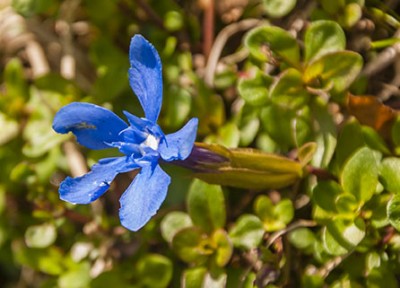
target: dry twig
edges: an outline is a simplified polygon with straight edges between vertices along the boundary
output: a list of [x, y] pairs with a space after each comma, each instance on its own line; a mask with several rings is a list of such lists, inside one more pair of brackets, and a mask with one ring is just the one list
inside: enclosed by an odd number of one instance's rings
[[246, 19], [239, 22], [234, 23], [227, 26], [218, 34], [216, 38], [213, 46], [210, 53], [205, 70], [205, 82], [208, 86], [212, 87], [214, 81], [215, 71], [223, 48], [230, 37], [236, 33], [241, 31], [245, 31], [257, 26], [264, 22], [263, 20], [255, 19]]
[[[395, 44], [385, 49], [380, 53], [373, 60], [366, 64], [361, 74], [369, 78], [370, 77], [377, 74], [386, 68], [395, 61], [400, 53], [400, 43], [395, 43]], [[398, 30], [397, 30], [393, 37], [398, 38], [400, 38], [400, 29]]]

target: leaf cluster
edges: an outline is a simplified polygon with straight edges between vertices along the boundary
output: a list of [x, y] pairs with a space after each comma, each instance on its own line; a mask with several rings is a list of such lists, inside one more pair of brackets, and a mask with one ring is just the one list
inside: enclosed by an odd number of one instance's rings
[[[399, 61], [388, 54], [398, 43], [399, 16], [395, 13], [396, 1], [329, 0], [185, 1], [65, 0], [40, 1], [14, 0], [0, 3], [0, 165], [0, 284], [10, 287], [179, 287], [397, 287], [400, 274], [400, 120], [398, 112]], [[141, 231], [132, 233], [119, 226], [118, 199], [135, 174], [119, 175], [106, 196], [89, 206], [67, 204], [58, 199], [58, 185], [68, 175], [76, 176], [102, 158], [116, 156], [117, 151], [90, 151], [78, 146], [70, 136], [57, 134], [50, 128], [54, 115], [62, 106], [74, 101], [92, 102], [110, 109], [121, 116], [124, 109], [139, 116], [143, 113], [129, 86], [127, 78], [129, 39], [136, 33], [143, 34], [159, 51], [163, 64], [164, 100], [159, 122], [165, 132], [176, 131], [191, 117], [199, 117], [198, 146], [226, 159], [217, 163], [201, 162], [193, 174], [179, 166], [165, 167], [172, 180], [164, 206]]]

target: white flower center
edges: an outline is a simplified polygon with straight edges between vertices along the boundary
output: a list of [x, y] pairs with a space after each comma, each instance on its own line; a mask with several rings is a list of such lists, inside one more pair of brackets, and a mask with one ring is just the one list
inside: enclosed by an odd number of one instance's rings
[[150, 134], [149, 133], [146, 139], [142, 144], [153, 149], [153, 150], [157, 151], [159, 143], [159, 139], [157, 139], [154, 135]]

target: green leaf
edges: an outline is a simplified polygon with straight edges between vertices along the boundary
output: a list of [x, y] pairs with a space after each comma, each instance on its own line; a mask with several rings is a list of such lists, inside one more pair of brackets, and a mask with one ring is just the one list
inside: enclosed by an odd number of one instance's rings
[[315, 153], [312, 161], [312, 165], [316, 167], [325, 168], [329, 165], [334, 154], [337, 142], [337, 129], [333, 117], [328, 110], [328, 106], [319, 97], [316, 100], [312, 102], [311, 113], [314, 119], [315, 124], [320, 128], [314, 133], [316, 133], [314, 141], [317, 143], [317, 149]]
[[274, 218], [274, 214], [273, 209], [274, 211], [274, 206], [272, 202], [269, 197], [265, 195], [258, 196], [255, 202], [254, 207], [255, 212], [259, 218], [263, 221], [266, 220], [270, 220]]
[[231, 239], [234, 246], [245, 250], [249, 250], [257, 247], [260, 243], [263, 237], [264, 233], [263, 225], [259, 218], [253, 215], [245, 214], [240, 216], [234, 225], [229, 232], [229, 236]]
[[173, 265], [171, 261], [167, 258], [161, 255], [155, 254], [147, 254], [137, 262], [136, 271], [138, 281], [142, 287], [152, 287], [159, 288], [168, 287], [173, 275]]
[[391, 225], [396, 228], [396, 230], [400, 231], [400, 194], [394, 194], [392, 198], [390, 200], [387, 205], [387, 216]]
[[182, 282], [183, 287], [188, 288], [201, 288], [205, 287], [203, 284], [207, 273], [207, 269], [203, 267], [195, 267], [197, 268], [193, 268], [185, 270], [183, 274], [183, 284]]
[[[27, 100], [29, 96], [29, 90], [25, 75], [24, 74], [24, 68], [20, 60], [16, 58], [13, 58], [7, 63], [4, 69], [4, 83], [6, 88], [6, 92], [5, 99], [0, 99], [0, 105], [4, 103], [5, 104], [10, 106], [11, 114], [17, 113], [21, 113], [22, 106]], [[8, 102], [7, 100], [12, 101]]]
[[290, 243], [298, 249], [303, 250], [308, 250], [312, 249], [313, 246], [315, 241], [317, 240], [315, 235], [314, 234], [310, 229], [303, 227], [301, 227], [289, 233], [288, 236]]
[[60, 249], [51, 246], [45, 249], [34, 249], [24, 246], [21, 242], [15, 241], [12, 246], [15, 259], [19, 264], [25, 265], [34, 269], [45, 273], [51, 275], [59, 275], [65, 272], [65, 256], [61, 253]]
[[295, 116], [293, 112], [278, 106], [274, 105], [270, 105], [262, 109], [260, 117], [262, 123], [265, 130], [278, 145], [283, 151], [294, 145], [293, 126], [292, 124], [295, 118]]
[[366, 255], [366, 272], [369, 273], [372, 269], [377, 268], [379, 268], [381, 265], [381, 258], [379, 254], [377, 252], [373, 251]]
[[[137, 288], [138, 286], [133, 284], [131, 280], [127, 279], [130, 275], [124, 270], [123, 269], [114, 267], [112, 270], [103, 272], [97, 277], [90, 282], [90, 288], [103, 288], [116, 287], [133, 288]], [[117, 265], [120, 267], [123, 265]], [[128, 269], [131, 271], [134, 269]]]
[[71, 136], [67, 135], [58, 134], [48, 127], [52, 127], [47, 120], [42, 119], [38, 119], [29, 121], [24, 130], [24, 137], [26, 141], [24, 146], [22, 150], [23, 154], [29, 157], [38, 157], [43, 155], [51, 149], [57, 145], [63, 142]]
[[259, 132], [256, 139], [256, 147], [262, 151], [268, 153], [272, 153], [277, 151], [278, 150], [277, 143], [265, 132]]
[[245, 39], [245, 44], [249, 49], [251, 54], [257, 59], [261, 61], [267, 61], [271, 60], [269, 55], [265, 53], [265, 48], [267, 47], [272, 50], [273, 53], [284, 61], [295, 67], [299, 67], [300, 59], [300, 49], [296, 39], [287, 31], [275, 26], [261, 26], [250, 31], [247, 35]]
[[44, 248], [49, 246], [55, 242], [57, 236], [57, 232], [55, 226], [49, 223], [44, 223], [46, 224], [32, 226], [28, 227], [28, 228], [25, 233], [25, 241], [28, 247], [35, 248]]
[[59, 278], [57, 284], [59, 285], [56, 287], [65, 288], [73, 287], [80, 288], [85, 288], [89, 287], [89, 284], [91, 280], [90, 273], [91, 265], [87, 262], [82, 262], [72, 269], [62, 274]]
[[400, 117], [398, 116], [396, 117], [391, 130], [391, 134], [393, 142], [396, 148], [395, 149], [397, 155], [399, 155], [400, 153]]
[[340, 26], [336, 22], [327, 20], [319, 20], [311, 23], [307, 29], [305, 35], [305, 61], [310, 62], [326, 54], [330, 53], [344, 50], [346, 45], [346, 40], [344, 32]]
[[222, 272], [213, 274], [211, 270], [208, 274], [207, 272], [205, 279], [203, 288], [204, 287], [211, 288], [226, 288], [227, 276], [226, 274]]
[[356, 212], [360, 206], [359, 203], [353, 194], [345, 193], [338, 195], [335, 200], [336, 205], [338, 213], [343, 214], [349, 214], [349, 218], [353, 218], [357, 215]]
[[[245, 279], [241, 278], [239, 279], [242, 280], [243, 285], [240, 287], [247, 288], [255, 288], [256, 286], [254, 284], [257, 278], [257, 277], [256, 273], [252, 272], [248, 273], [246, 273], [246, 275]], [[226, 285], [228, 286], [226, 287], [232, 287], [230, 286]], [[229, 277], [228, 275], [228, 279], [229, 281]]]
[[304, 106], [297, 110], [290, 110], [274, 104], [262, 109], [260, 117], [265, 130], [278, 145], [281, 151], [286, 151], [293, 147], [297, 147], [312, 140], [312, 133], [311, 126], [312, 128], [311, 112], [309, 106]]
[[212, 241], [212, 245], [216, 247], [215, 252], [213, 256], [213, 259], [215, 263], [218, 267], [223, 267], [228, 263], [231, 258], [233, 251], [233, 247], [230, 239], [227, 234], [225, 230], [221, 229], [217, 229], [212, 235], [211, 240]]
[[362, 126], [362, 132], [364, 140], [368, 147], [372, 148], [371, 149], [379, 151], [384, 154], [388, 155], [392, 154], [391, 153], [382, 137], [378, 134], [376, 130], [370, 127], [366, 126]]
[[170, 10], [172, 11], [168, 11], [164, 16], [164, 25], [166, 29], [172, 32], [178, 31], [178, 30], [182, 29], [182, 28], [184, 24], [184, 20], [183, 15], [179, 12], [175, 10]]
[[94, 246], [92, 243], [88, 242], [75, 242], [71, 248], [70, 251], [71, 257], [73, 261], [77, 263], [79, 262], [88, 256], [89, 256], [90, 252], [92, 252], [94, 248]]
[[344, 13], [339, 14], [338, 21], [342, 26], [347, 27], [351, 27], [353, 26], [361, 19], [362, 15], [362, 7], [357, 3], [350, 3], [344, 7]]
[[208, 134], [212, 131], [216, 131], [214, 127], [218, 128], [218, 127], [222, 126], [225, 121], [225, 108], [224, 103], [221, 97], [207, 87], [204, 83], [199, 81], [195, 87], [196, 93], [199, 97], [194, 97], [192, 101], [194, 101], [192, 111], [196, 111], [196, 116], [198, 116], [200, 120], [199, 122], [198, 133], [201, 134]]
[[337, 182], [333, 181], [319, 181], [313, 190], [312, 198], [316, 205], [328, 212], [337, 213], [336, 200], [339, 195], [343, 193], [341, 186]]
[[243, 78], [245, 77], [239, 79], [237, 88], [240, 96], [250, 105], [256, 106], [263, 105], [268, 101], [268, 89], [271, 83], [272, 83], [272, 79], [266, 75], [261, 71], [257, 69], [254, 76], [250, 78]]
[[317, 144], [314, 142], [308, 142], [300, 147], [298, 150], [297, 155], [298, 153], [297, 157], [302, 165], [304, 166], [308, 164], [313, 158], [317, 149]]
[[236, 124], [231, 122], [230, 122], [221, 127], [218, 131], [216, 135], [210, 135], [204, 139], [205, 144], [206, 143], [214, 143], [222, 145], [226, 147], [234, 148], [238, 146], [239, 145], [240, 137], [240, 132]]
[[8, 118], [5, 114], [1, 113], [0, 114], [0, 127], [2, 127], [2, 131], [0, 135], [0, 145], [6, 144], [6, 143], [14, 138], [18, 135], [19, 130], [19, 126], [17, 121]]
[[193, 227], [189, 227], [179, 231], [174, 237], [172, 243], [172, 247], [176, 254], [184, 261], [188, 263], [202, 264], [206, 262], [209, 256], [213, 254], [214, 250], [210, 244], [210, 241], [207, 236], [199, 228]]
[[170, 213], [169, 213], [165, 216], [161, 222], [160, 227], [162, 236], [167, 242], [171, 243], [174, 236], [174, 235], [182, 229], [192, 226], [192, 222], [188, 214], [179, 211], [175, 211]]
[[365, 147], [360, 149], [348, 160], [343, 169], [340, 177], [340, 181], [344, 191], [353, 194], [358, 201], [362, 203], [368, 201], [373, 196], [378, 184], [378, 174], [379, 170], [378, 161], [379, 155], [371, 149]]
[[383, 194], [382, 192], [381, 194], [377, 195], [371, 199], [372, 200], [367, 203], [369, 204], [362, 208], [368, 213], [370, 210], [372, 213], [370, 218], [372, 227], [379, 229], [389, 225], [389, 221], [387, 213], [387, 209], [388, 203], [392, 196], [391, 194], [387, 193]]
[[[69, 80], [64, 78], [60, 75], [56, 73], [50, 73], [37, 78], [36, 78], [34, 83], [36, 88], [37, 88], [41, 91], [40, 93], [44, 92], [47, 94], [41, 96], [45, 96], [50, 93], [50, 96], [45, 97], [46, 103], [48, 106], [50, 103], [53, 110], [58, 110], [64, 105], [69, 103], [73, 100], [78, 98], [83, 97], [83, 93], [73, 80]], [[58, 95], [56, 99], [51, 101], [49, 98], [54, 98], [51, 94]]]
[[339, 12], [338, 11], [343, 5], [345, 1], [343, 0], [334, 1], [328, 0], [321, 0], [318, 2], [320, 2], [323, 9], [327, 12], [331, 14], [335, 14]]
[[[301, 287], [315, 288], [319, 288], [324, 287], [324, 280], [323, 276], [319, 275], [312, 274], [312, 275], [307, 274], [303, 274], [302, 281], [301, 280], [302, 285]], [[333, 288], [332, 286], [331, 288]]]
[[365, 143], [362, 132], [360, 124], [355, 120], [346, 123], [342, 129], [339, 135], [336, 152], [336, 156], [339, 168], [341, 169], [343, 166], [353, 153], [365, 145]]
[[228, 69], [231, 67], [226, 67], [228, 68], [215, 75], [214, 83], [214, 87], [219, 90], [227, 90], [236, 85], [237, 79], [238, 78], [237, 71], [233, 69]]
[[260, 125], [260, 120], [257, 118], [252, 118], [250, 119], [246, 119], [242, 121], [239, 128], [240, 130], [240, 146], [249, 146], [254, 140], [258, 133]]
[[305, 105], [296, 111], [296, 115], [292, 121], [293, 138], [295, 145], [295, 147], [299, 147], [308, 142], [312, 141], [314, 136], [313, 135], [313, 127], [311, 111], [309, 106]]
[[189, 190], [189, 193], [187, 197], [187, 202], [188, 212], [195, 226], [201, 227], [205, 232], [211, 232], [219, 228], [222, 228], [225, 224], [226, 215], [225, 210], [225, 202], [223, 192], [219, 185], [211, 185], [199, 180], [194, 180]]
[[371, 288], [380, 288], [384, 285], [385, 288], [398, 288], [398, 281], [396, 277], [389, 267], [379, 267], [381, 268], [376, 268], [371, 271], [367, 276], [366, 287]]
[[293, 219], [294, 214], [294, 210], [292, 202], [288, 199], [284, 199], [274, 205], [270, 199], [264, 195], [260, 195], [256, 200], [254, 209], [256, 214], [260, 218], [263, 223], [264, 228], [267, 232], [276, 231], [285, 228], [288, 223]]
[[381, 182], [385, 188], [387, 190], [393, 193], [400, 194], [400, 159], [398, 158], [392, 157], [388, 157], [383, 160], [380, 168]]
[[291, 12], [295, 6], [296, 4], [296, 0], [263, 0], [264, 7], [265, 11], [268, 15], [272, 17], [279, 18], [285, 16]]
[[293, 68], [289, 68], [279, 75], [276, 82], [272, 85], [269, 92], [269, 96], [272, 102], [279, 106], [290, 109], [296, 109], [304, 105], [309, 101], [310, 95], [305, 89], [304, 85], [303, 87], [302, 75], [299, 71]]
[[286, 225], [290, 223], [292, 220], [294, 216], [294, 209], [292, 201], [288, 199], [283, 199], [276, 204], [274, 210], [275, 215], [276, 215], [278, 220]]
[[[90, 57], [91, 59], [97, 67], [97, 78], [93, 86], [92, 94], [96, 96], [96, 100], [100, 103], [111, 100], [118, 96], [123, 90], [128, 88], [127, 71], [129, 67], [129, 63], [126, 59], [126, 55], [119, 50], [110, 39], [109, 39], [104, 34], [103, 37], [98, 38], [97, 41], [92, 43], [90, 53]], [[97, 1], [96, 6], [103, 3], [107, 5], [108, 1], [101, 1], [101, 3]], [[111, 12], [107, 7], [104, 11]], [[105, 15], [104, 13], [96, 13], [98, 14]], [[114, 5], [110, 1], [110, 5]]]
[[346, 287], [356, 288], [360, 288], [364, 287], [362, 286], [355, 280], [349, 279], [349, 278], [346, 273], [345, 276], [342, 277], [332, 283], [332, 285], [330, 285], [330, 288], [339, 288]]
[[323, 230], [323, 234], [322, 238], [324, 246], [327, 252], [332, 255], [342, 255], [353, 249], [364, 239], [365, 235], [365, 222], [359, 218], [354, 221], [341, 220], [337, 220], [328, 224]]
[[175, 85], [171, 85], [167, 90], [165, 94], [165, 99], [163, 108], [164, 114], [163, 121], [164, 125], [168, 126], [172, 130], [179, 129], [184, 123], [190, 112], [192, 95], [186, 90]]
[[[32, 90], [31, 98], [28, 105], [33, 111], [30, 116], [28, 121], [23, 131], [23, 136], [25, 143], [22, 150], [23, 154], [29, 157], [37, 157], [41, 156], [57, 145], [69, 138], [71, 135], [66, 135], [58, 134], [50, 128], [54, 115], [54, 113], [49, 106], [60, 101], [61, 95], [53, 92], [47, 92], [35, 90]], [[47, 101], [45, 106], [43, 101]]]
[[339, 93], [345, 91], [353, 82], [357, 77], [361, 70], [363, 63], [362, 57], [357, 53], [350, 51], [340, 51], [323, 55], [323, 56], [310, 63], [306, 68], [303, 77], [303, 81], [315, 87], [314, 81], [318, 88], [326, 89], [330, 90], [334, 93]]

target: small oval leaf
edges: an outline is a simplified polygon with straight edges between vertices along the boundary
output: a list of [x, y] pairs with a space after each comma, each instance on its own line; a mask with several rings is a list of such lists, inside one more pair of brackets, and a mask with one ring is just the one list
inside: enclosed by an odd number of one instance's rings
[[346, 40], [344, 32], [340, 26], [336, 22], [327, 20], [313, 21], [308, 28], [305, 34], [305, 61], [309, 62], [322, 56], [328, 53], [344, 50], [346, 45]]
[[366, 202], [373, 196], [378, 184], [378, 174], [379, 168], [377, 159], [378, 153], [366, 147], [360, 149], [355, 153], [352, 156], [345, 165], [342, 171], [340, 179], [344, 192], [353, 194], [359, 202]]
[[254, 215], [245, 214], [240, 217], [229, 232], [229, 235], [235, 247], [237, 247], [245, 250], [249, 250], [257, 247], [260, 243], [264, 234], [263, 225], [259, 218]]
[[271, 61], [271, 55], [266, 54], [266, 45], [275, 55], [275, 56], [295, 67], [299, 67], [300, 59], [300, 49], [296, 39], [288, 32], [281, 28], [274, 26], [261, 26], [263, 27], [258, 27], [250, 31], [245, 39], [245, 44], [249, 49], [251, 54], [257, 59], [261, 61]]
[[389, 202], [388, 201], [387, 208], [387, 216], [391, 225], [396, 228], [396, 230], [400, 231], [400, 194], [395, 194]]
[[219, 185], [211, 185], [199, 180], [194, 180], [190, 187], [187, 202], [188, 212], [194, 224], [207, 232], [211, 232], [219, 228], [222, 228], [225, 224], [225, 220], [226, 216], [225, 211], [225, 202], [223, 192]]
[[57, 232], [55, 226], [49, 223], [44, 223], [46, 224], [32, 226], [28, 227], [28, 228], [25, 233], [25, 241], [28, 247], [35, 248], [44, 248], [49, 246], [55, 242], [57, 236]]
[[179, 211], [175, 211], [166, 215], [161, 222], [160, 227], [162, 236], [167, 242], [171, 243], [173, 238], [177, 232], [178, 232], [182, 229], [192, 226], [192, 222], [188, 214]]

